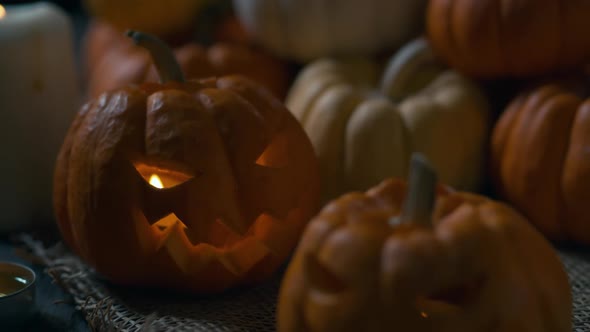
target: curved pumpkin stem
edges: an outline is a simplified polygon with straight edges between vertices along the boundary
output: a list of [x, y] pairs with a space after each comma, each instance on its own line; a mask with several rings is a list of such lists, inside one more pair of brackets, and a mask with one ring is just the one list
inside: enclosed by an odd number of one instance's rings
[[425, 156], [419, 153], [414, 153], [411, 157], [409, 179], [409, 186], [406, 198], [402, 210], [400, 218], [400, 223], [416, 223], [428, 225], [432, 224], [431, 216], [433, 211], [436, 193], [437, 176], [435, 171], [429, 163]]
[[129, 30], [124, 34], [133, 39], [135, 44], [148, 50], [156, 67], [161, 83], [165, 83], [169, 81], [186, 82], [180, 66], [176, 60], [172, 51], [168, 45], [158, 38], [152, 35], [137, 31]]
[[430, 46], [429, 42], [424, 38], [418, 38], [401, 48], [388, 62], [381, 81], [381, 92], [394, 100], [398, 101], [402, 99], [413, 92], [410, 82], [416, 79], [416, 74], [420, 72], [424, 67], [429, 65], [433, 67], [440, 64]]

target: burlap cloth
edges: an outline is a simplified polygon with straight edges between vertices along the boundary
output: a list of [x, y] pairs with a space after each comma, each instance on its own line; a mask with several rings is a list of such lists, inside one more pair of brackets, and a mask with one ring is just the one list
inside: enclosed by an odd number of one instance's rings
[[[263, 285], [246, 289], [239, 289], [213, 297], [203, 298], [171, 296], [163, 293], [156, 294], [143, 291], [126, 289], [108, 284], [96, 276], [91, 269], [60, 244], [48, 247], [26, 235], [21, 238], [31, 252], [47, 266], [47, 271], [61, 287], [71, 294], [78, 309], [82, 311], [91, 328], [96, 331], [151, 331], [245, 331], [262, 332], [275, 330], [275, 312], [277, 293], [280, 281], [280, 275]], [[571, 249], [560, 249], [559, 254], [568, 272], [574, 297], [574, 332], [590, 332], [590, 252]]]

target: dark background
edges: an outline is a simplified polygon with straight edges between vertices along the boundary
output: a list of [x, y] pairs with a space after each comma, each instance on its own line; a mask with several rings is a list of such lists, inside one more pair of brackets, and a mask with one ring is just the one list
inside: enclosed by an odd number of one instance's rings
[[[45, 2], [50, 2], [58, 4], [58, 5], [67, 10], [75, 10], [81, 7], [81, 1], [79, 0], [50, 0]], [[0, 3], [3, 5], [18, 4], [27, 3], [38, 2], [40, 1], [33, 1], [13, 0], [4, 0]]]
[[[16, 242], [11, 238], [11, 234], [0, 234], [0, 260], [17, 262], [31, 267], [37, 273], [37, 280], [35, 294], [35, 307], [33, 316], [28, 320], [18, 327], [7, 328], [2, 326], [0, 330], [4, 332], [20, 331], [29, 332], [80, 331], [91, 331], [81, 313], [76, 310], [71, 297], [58, 286], [54, 284], [52, 279], [45, 271], [43, 266], [35, 264], [21, 254], [22, 250]], [[50, 2], [55, 3], [67, 12], [71, 17], [74, 30], [76, 52], [79, 54], [82, 37], [86, 28], [87, 20], [87, 15], [80, 0], [55, 0]], [[60, 241], [56, 229], [48, 229], [40, 232], [48, 243]], [[0, 0], [0, 4], [5, 5], [32, 3], [40, 1], [5, 0]]]

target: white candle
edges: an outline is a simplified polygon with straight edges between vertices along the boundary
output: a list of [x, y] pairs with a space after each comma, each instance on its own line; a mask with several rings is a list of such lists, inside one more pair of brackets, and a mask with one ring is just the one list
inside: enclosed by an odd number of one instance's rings
[[0, 215], [0, 232], [37, 226], [37, 222], [53, 222], [52, 201], [52, 180], [56, 157], [66, 132], [81, 101], [74, 58], [72, 25], [68, 16], [55, 5], [40, 2], [31, 4], [6, 6], [4, 11], [0, 10], [0, 91]]

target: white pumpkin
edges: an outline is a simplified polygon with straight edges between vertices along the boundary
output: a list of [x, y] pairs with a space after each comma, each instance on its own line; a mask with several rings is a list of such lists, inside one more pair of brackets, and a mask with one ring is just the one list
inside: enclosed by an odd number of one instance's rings
[[379, 82], [380, 65], [365, 59], [336, 60], [332, 59], [321, 59], [309, 65], [300, 73], [288, 94], [286, 104], [303, 126], [310, 138], [319, 159], [324, 201], [334, 198], [348, 191], [368, 189], [387, 177], [407, 175], [409, 158], [412, 152], [423, 152], [432, 163], [442, 181], [458, 189], [476, 191], [481, 184], [490, 119], [488, 102], [478, 87], [468, 79], [440, 64], [433, 54], [426, 40], [418, 39], [405, 46], [390, 59]]
[[234, 9], [238, 17], [253, 37], [266, 47], [282, 56], [301, 61], [308, 61], [319, 57], [341, 55], [364, 55], [384, 50], [393, 50], [419, 33], [422, 28], [425, 14], [426, 0], [343, 0], [339, 1], [327, 0], [233, 0]]

